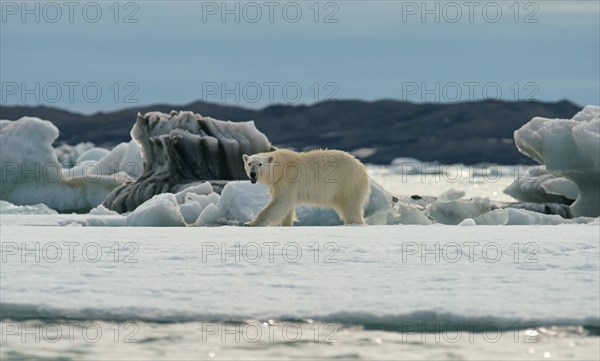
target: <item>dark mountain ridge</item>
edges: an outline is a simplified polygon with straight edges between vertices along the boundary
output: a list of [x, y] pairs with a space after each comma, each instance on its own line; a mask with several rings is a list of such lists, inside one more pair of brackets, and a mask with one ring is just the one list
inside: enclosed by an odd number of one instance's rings
[[517, 151], [513, 141], [513, 132], [535, 116], [554, 118], [570, 118], [582, 108], [569, 101], [550, 102], [528, 101], [515, 102], [492, 100], [447, 104], [421, 104], [392, 100], [382, 100], [370, 102], [355, 100], [333, 100], [310, 105], [273, 105], [257, 110], [235, 106], [198, 101], [185, 105], [160, 104], [134, 107], [107, 113], [101, 112], [90, 115], [85, 115], [47, 106], [0, 106], [0, 119], [16, 120], [23, 116], [33, 116], [52, 121], [60, 130], [59, 142], [71, 144], [87, 141], [103, 146], [110, 146], [130, 139], [129, 131], [134, 123], [138, 112], [159, 111], [167, 113], [173, 110], [188, 110], [218, 119], [237, 121], [254, 120], [258, 129], [265, 133], [274, 145], [299, 149], [323, 147], [352, 151], [362, 148], [374, 148], [376, 153], [361, 159], [365, 162], [386, 164], [396, 157], [413, 157], [425, 161], [439, 161], [443, 163], [464, 163], [468, 164], [488, 162], [502, 164], [531, 163], [530, 159]]

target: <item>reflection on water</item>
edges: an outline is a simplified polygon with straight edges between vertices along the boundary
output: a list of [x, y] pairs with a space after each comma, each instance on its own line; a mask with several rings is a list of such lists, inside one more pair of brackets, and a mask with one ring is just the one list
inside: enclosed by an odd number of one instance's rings
[[0, 323], [2, 331], [2, 360], [124, 360], [128, 359], [147, 360], [273, 359], [386, 359], [437, 360], [456, 359], [501, 360], [522, 359], [553, 359], [570, 360], [597, 359], [600, 351], [600, 340], [598, 333], [578, 326], [544, 327], [514, 330], [504, 330], [492, 327], [480, 332], [470, 332], [445, 324], [440, 327], [440, 332], [393, 332], [366, 330], [362, 327], [312, 321], [250, 321], [242, 323], [204, 322], [172, 323], [163, 324], [142, 322], [68, 321], [34, 321], [14, 322], [6, 320]]

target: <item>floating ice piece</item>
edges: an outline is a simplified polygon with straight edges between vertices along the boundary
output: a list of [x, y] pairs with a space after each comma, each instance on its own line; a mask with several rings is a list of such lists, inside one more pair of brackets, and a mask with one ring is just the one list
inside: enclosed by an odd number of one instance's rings
[[571, 207], [574, 216], [589, 216], [596, 217], [600, 215], [600, 106], [587, 106], [571, 120], [551, 119], [536, 117], [515, 132], [514, 136], [516, 144], [519, 150], [541, 164], [545, 164], [547, 170], [556, 175], [564, 177], [574, 182], [578, 187], [579, 195]]
[[164, 194], [157, 195], [143, 204], [127, 216], [126, 222], [127, 226], [141, 226], [152, 227], [156, 226], [165, 227], [186, 226], [184, 218], [181, 213], [176, 200], [174, 194], [170, 193], [162, 193]]

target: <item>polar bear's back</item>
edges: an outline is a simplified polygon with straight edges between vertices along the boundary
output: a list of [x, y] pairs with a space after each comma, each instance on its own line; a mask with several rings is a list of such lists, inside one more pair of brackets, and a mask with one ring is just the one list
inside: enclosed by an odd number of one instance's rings
[[314, 150], [306, 152], [295, 152], [287, 150], [278, 150], [274, 152], [275, 159], [282, 167], [285, 181], [293, 185], [297, 193], [297, 200], [301, 203], [328, 206], [333, 204], [337, 205], [349, 202], [364, 204], [367, 200], [370, 189], [369, 178], [364, 165], [353, 156], [345, 152], [337, 150]]
[[356, 179], [361, 178], [368, 178], [364, 165], [353, 156], [343, 151], [335, 150], [313, 150], [304, 153], [300, 153], [309, 166], [313, 166], [314, 169], [318, 163], [321, 170], [326, 170], [319, 175], [321, 180], [325, 181], [328, 179], [335, 178], [352, 177]]

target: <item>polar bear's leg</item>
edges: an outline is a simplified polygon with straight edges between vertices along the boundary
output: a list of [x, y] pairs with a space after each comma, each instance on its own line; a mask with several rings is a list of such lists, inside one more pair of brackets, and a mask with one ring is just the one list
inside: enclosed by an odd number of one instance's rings
[[295, 219], [295, 208], [293, 205], [291, 208], [284, 218], [281, 224], [283, 226], [292, 226]]
[[276, 194], [272, 194], [270, 203], [265, 208], [260, 211], [255, 220], [244, 224], [248, 226], [257, 226], [280, 225], [290, 212], [290, 209], [293, 214], [293, 208], [295, 204], [294, 193], [289, 187], [284, 187], [284, 189], [279, 189]]
[[356, 207], [352, 207], [349, 209], [345, 209], [341, 210], [341, 214], [340, 215], [345, 224], [365, 224], [365, 220], [364, 220], [362, 207], [359, 206], [357, 211]]
[[342, 203], [336, 206], [335, 209], [340, 217], [344, 224], [365, 224], [365, 220], [363, 214], [363, 210], [362, 203], [363, 205], [362, 197], [355, 197], [352, 199], [342, 201]]

